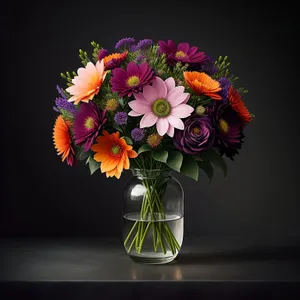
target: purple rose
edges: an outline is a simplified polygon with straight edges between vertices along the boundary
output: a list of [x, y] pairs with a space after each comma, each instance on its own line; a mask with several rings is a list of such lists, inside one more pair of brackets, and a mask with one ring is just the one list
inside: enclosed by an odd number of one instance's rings
[[193, 115], [185, 120], [184, 125], [185, 125], [184, 130], [176, 130], [174, 137], [174, 144], [179, 150], [184, 152], [188, 154], [198, 154], [202, 151], [211, 148], [214, 144], [215, 136], [215, 132], [212, 125], [211, 119], [206, 115], [198, 116], [200, 115]]

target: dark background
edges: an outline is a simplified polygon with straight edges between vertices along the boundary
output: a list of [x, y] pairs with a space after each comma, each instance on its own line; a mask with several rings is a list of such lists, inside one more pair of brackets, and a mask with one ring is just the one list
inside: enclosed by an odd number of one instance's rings
[[256, 115], [254, 122], [246, 129], [244, 147], [234, 163], [228, 160], [229, 176], [224, 180], [218, 169], [210, 186], [204, 173], [199, 183], [176, 173], [185, 191], [185, 236], [241, 236], [254, 240], [261, 238], [271, 238], [279, 242], [298, 239], [300, 235], [299, 200], [299, 101], [299, 60], [295, 45], [298, 33], [296, 10], [289, 2], [259, 6], [255, 3], [202, 1], [188, 2], [141, 1], [136, 3], [131, 1], [62, 1], [55, 3], [48, 1], [32, 1], [20, 4], [12, 3], [2, 7], [2, 55], [1, 136], [2, 140], [0, 230], [0, 236], [121, 236], [121, 230], [123, 186], [130, 174], [126, 173], [120, 180], [108, 179], [99, 172], [90, 177], [88, 167], [81, 164], [71, 168], [57, 157], [52, 142], [52, 130], [56, 114], [52, 109], [57, 95], [55, 85], [64, 85], [59, 72], [76, 70], [81, 66], [77, 49], [91, 50], [90, 41], [95, 40], [110, 51], [121, 37], [129, 36], [137, 39], [150, 38], [156, 41], [171, 39], [196, 45], [215, 59], [220, 55], [228, 55], [231, 62], [231, 71], [240, 77], [239, 84], [250, 90], [244, 99], [250, 111]]

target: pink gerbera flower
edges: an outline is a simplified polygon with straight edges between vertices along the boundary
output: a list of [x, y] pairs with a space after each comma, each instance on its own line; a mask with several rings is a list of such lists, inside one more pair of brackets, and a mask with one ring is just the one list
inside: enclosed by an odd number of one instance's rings
[[174, 127], [180, 130], [184, 130], [184, 124], [180, 118], [185, 118], [190, 116], [194, 109], [194, 108], [186, 104], [191, 94], [184, 92], [184, 86], [175, 86], [175, 80], [171, 77], [164, 81], [160, 78], [156, 76], [151, 87], [150, 85], [144, 87], [142, 93], [134, 93], [135, 100], [128, 103], [128, 104], [132, 110], [129, 113], [130, 116], [143, 116], [140, 122], [140, 128], [150, 127], [156, 124], [157, 131], [161, 137], [167, 133], [172, 138], [174, 134]]

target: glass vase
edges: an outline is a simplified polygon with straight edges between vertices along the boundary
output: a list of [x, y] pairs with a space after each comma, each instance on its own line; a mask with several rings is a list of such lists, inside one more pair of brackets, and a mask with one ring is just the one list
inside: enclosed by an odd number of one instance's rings
[[173, 261], [179, 253], [183, 241], [184, 229], [184, 194], [183, 189], [179, 181], [171, 175], [171, 170], [167, 170], [155, 169], [151, 170], [141, 169], [132, 169], [133, 174], [128, 180], [125, 185], [124, 190], [125, 195], [123, 205], [123, 236], [124, 246], [128, 254], [133, 261], [148, 264], [164, 264]]

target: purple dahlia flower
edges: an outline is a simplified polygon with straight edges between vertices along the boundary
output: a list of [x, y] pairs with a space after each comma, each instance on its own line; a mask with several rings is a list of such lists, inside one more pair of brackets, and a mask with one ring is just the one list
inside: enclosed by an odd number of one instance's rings
[[214, 139], [215, 133], [212, 124], [211, 119], [206, 115], [198, 116], [200, 115], [193, 115], [185, 120], [184, 125], [184, 130], [176, 130], [174, 137], [174, 144], [179, 150], [184, 152], [188, 154], [199, 154], [201, 151], [212, 148], [214, 144]]
[[100, 131], [107, 120], [106, 116], [106, 111], [101, 111], [97, 105], [92, 101], [87, 102], [89, 103], [83, 103], [80, 105], [80, 109], [76, 115], [74, 123], [74, 138], [76, 145], [80, 145], [84, 144], [84, 151], [87, 152], [91, 147], [95, 139], [98, 135], [99, 131]]
[[127, 65], [127, 69], [125, 70], [121, 68], [117, 68], [112, 71], [112, 77], [110, 82], [112, 86], [112, 91], [119, 93], [119, 97], [123, 97], [127, 95], [130, 96], [134, 93], [140, 92], [145, 85], [148, 85], [154, 80], [155, 76], [153, 69], [146, 63], [139, 65], [132, 61]]
[[220, 150], [220, 154], [224, 156], [224, 154], [232, 160], [233, 160], [234, 155], [239, 154], [238, 149], [241, 149], [243, 141], [244, 136], [243, 131], [243, 122], [236, 111], [231, 107], [230, 103], [223, 101], [216, 101], [212, 107], [208, 107], [207, 110], [209, 115], [212, 119], [214, 126], [216, 132], [215, 145]]
[[198, 51], [198, 47], [194, 46], [190, 47], [191, 46], [187, 43], [181, 43], [177, 46], [172, 40], [168, 40], [168, 42], [163, 41], [159, 41], [158, 43], [159, 47], [159, 52], [160, 54], [165, 53], [167, 57], [167, 61], [170, 65], [174, 65], [178, 62], [187, 63], [195, 67], [202, 64], [207, 61], [207, 57], [205, 53], [204, 52], [200, 52]]

